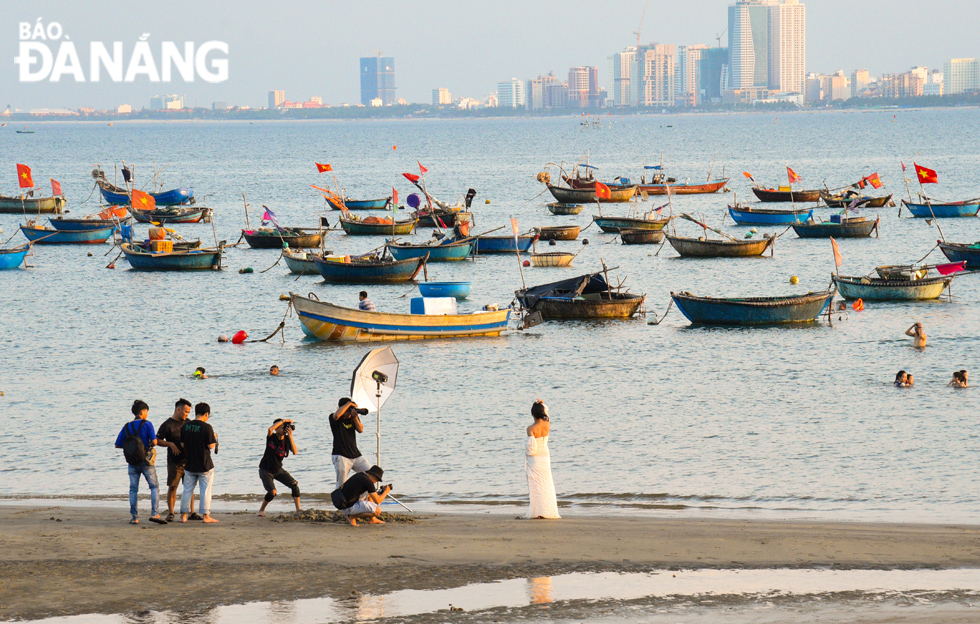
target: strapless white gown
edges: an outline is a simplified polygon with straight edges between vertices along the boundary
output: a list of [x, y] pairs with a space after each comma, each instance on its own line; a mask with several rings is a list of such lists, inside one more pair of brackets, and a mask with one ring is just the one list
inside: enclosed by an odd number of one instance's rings
[[559, 519], [555, 488], [552, 475], [548, 445], [548, 437], [538, 438], [528, 435], [526, 443], [526, 473], [529, 487], [530, 503], [529, 518], [536, 518], [541, 517]]

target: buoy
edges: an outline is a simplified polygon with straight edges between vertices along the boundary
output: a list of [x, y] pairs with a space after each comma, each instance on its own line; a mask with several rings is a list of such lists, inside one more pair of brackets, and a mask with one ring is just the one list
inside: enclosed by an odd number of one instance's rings
[[397, 149], [397, 146], [395, 145], [393, 145], [392, 149], [395, 150]]
[[557, 244], [555, 239], [550, 239], [548, 244], [550, 245], [548, 246], [554, 246]]
[[758, 232], [758, 229], [755, 227], [751, 227], [753, 228], [750, 228], [749, 232], [753, 233], [753, 234]]
[[531, 265], [530, 261], [526, 260], [523, 261], [523, 265], [524, 267], [528, 267]]
[[252, 267], [244, 267], [240, 269], [239, 270], [239, 274], [243, 274], [252, 273], [255, 271]]
[[107, 269], [115, 269], [115, 264], [113, 263], [109, 263], [111, 264], [107, 265]]
[[283, 240], [282, 247], [284, 250], [288, 250], [289, 249], [289, 245], [288, 242], [284, 241]]
[[94, 254], [92, 252], [88, 252], [87, 255], [88, 257], [92, 257]]
[[582, 244], [584, 245], [588, 245], [589, 243], [589, 239], [583, 239]]
[[852, 306], [853, 310], [858, 311], [862, 311], [864, 308], [863, 299], [859, 299], [854, 302], [853, 302]]
[[290, 296], [286, 294], [283, 294], [279, 296], [279, 300], [282, 301], [288, 301], [292, 298]]
[[232, 343], [237, 345], [243, 343], [247, 339], [248, 335], [245, 331], [241, 330], [233, 335], [232, 339]]
[[799, 283], [799, 278], [795, 275], [790, 277], [790, 283], [795, 285]]
[[485, 204], [490, 204], [491, 202], [491, 200], [490, 199], [486, 199], [485, 202]]
[[745, 234], [745, 238], [747, 239], [751, 239], [753, 236], [753, 232], [750, 231]]
[[218, 336], [218, 342], [220, 343], [224, 343], [229, 341], [229, 339], [227, 335], [223, 334]]

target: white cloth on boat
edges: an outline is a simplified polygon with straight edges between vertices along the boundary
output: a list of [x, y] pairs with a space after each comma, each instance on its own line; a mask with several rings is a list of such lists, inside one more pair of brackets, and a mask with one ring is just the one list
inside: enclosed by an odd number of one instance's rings
[[548, 436], [537, 438], [528, 435], [526, 443], [526, 461], [525, 465], [530, 497], [530, 503], [529, 518], [560, 518], [557, 505], [556, 493], [551, 470], [550, 455], [548, 447]]

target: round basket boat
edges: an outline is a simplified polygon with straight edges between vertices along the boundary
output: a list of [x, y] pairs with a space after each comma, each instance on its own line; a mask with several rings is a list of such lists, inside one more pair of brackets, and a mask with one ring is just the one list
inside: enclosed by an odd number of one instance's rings
[[539, 240], [575, 240], [578, 236], [581, 230], [581, 226], [575, 225], [568, 225], [564, 226], [553, 226], [533, 228], [539, 237]]
[[471, 292], [471, 282], [420, 282], [418, 286], [420, 293], [423, 297], [453, 297], [458, 300], [467, 298]]
[[577, 215], [582, 212], [584, 206], [581, 204], [572, 204], [566, 203], [555, 202], [547, 204], [547, 206], [550, 212], [555, 215]]
[[534, 253], [531, 257], [532, 264], [536, 267], [564, 267], [571, 266], [574, 254], [566, 252], [547, 252], [545, 253]]

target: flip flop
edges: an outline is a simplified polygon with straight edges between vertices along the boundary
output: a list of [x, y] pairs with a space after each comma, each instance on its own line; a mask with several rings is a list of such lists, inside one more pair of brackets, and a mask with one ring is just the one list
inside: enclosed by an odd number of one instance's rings
[[136, 519], [131, 519], [129, 522], [129, 524], [136, 525], [138, 524], [138, 520]]
[[203, 520], [203, 516], [202, 516], [196, 512], [192, 513], [188, 516], [188, 519], [193, 520]]
[[154, 517], [150, 517], [148, 521], [153, 522], [159, 524], [164, 525], [168, 524], [168, 521], [163, 519], [158, 516]]
[[175, 518], [175, 514], [171, 513], [170, 512], [166, 518], [167, 523], [172, 522], [173, 522]]

